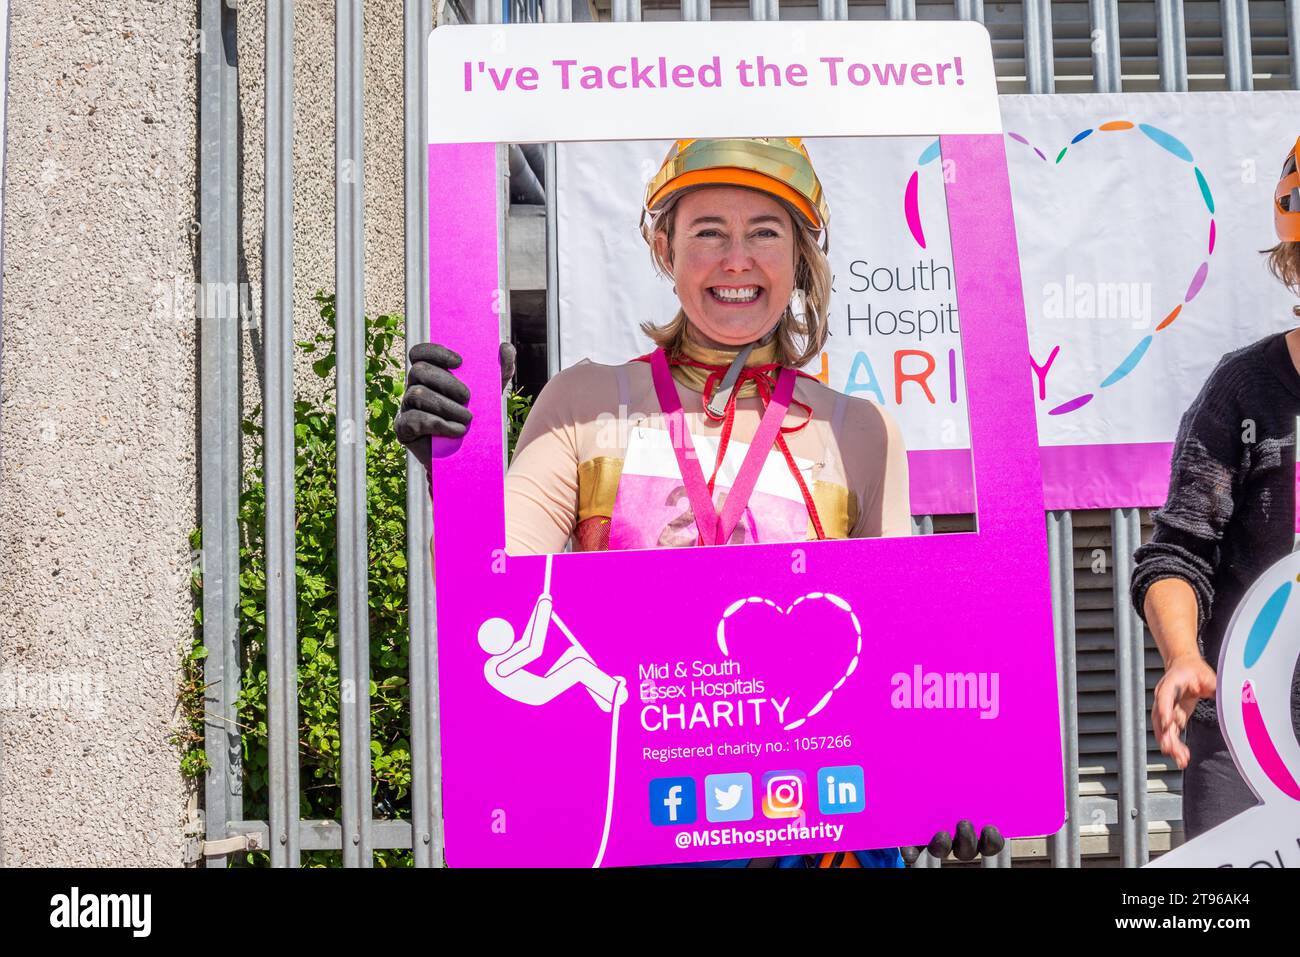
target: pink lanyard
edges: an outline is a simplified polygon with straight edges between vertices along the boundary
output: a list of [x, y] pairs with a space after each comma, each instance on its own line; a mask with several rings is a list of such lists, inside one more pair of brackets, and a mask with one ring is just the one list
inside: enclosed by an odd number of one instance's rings
[[703, 544], [711, 545], [728, 541], [751, 495], [767, 456], [777, 439], [792, 396], [797, 374], [790, 368], [781, 368], [772, 398], [765, 411], [733, 485], [726, 499], [721, 516], [717, 513], [700, 466], [665, 352], [661, 347], [651, 355], [652, 377], [661, 409], [668, 420], [670, 438]]

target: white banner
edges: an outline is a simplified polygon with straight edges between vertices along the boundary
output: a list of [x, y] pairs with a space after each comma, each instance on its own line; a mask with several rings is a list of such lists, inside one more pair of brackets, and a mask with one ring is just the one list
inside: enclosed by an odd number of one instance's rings
[[[1221, 355], [1294, 325], [1293, 296], [1268, 274], [1259, 251], [1273, 245], [1271, 198], [1285, 152], [1294, 140], [1300, 92], [1006, 96], [1000, 99], [1014, 200], [1031, 353], [1019, 369], [1006, 370], [1034, 390], [1050, 508], [1160, 504], [1167, 482], [1168, 450], [1180, 418]], [[835, 388], [880, 402], [899, 420], [910, 452], [969, 447], [955, 291], [942, 186], [961, 172], [941, 158], [936, 137], [815, 139], [806, 141], [830, 205], [830, 256], [835, 278], [825, 359], [806, 368]], [[678, 307], [669, 284], [655, 275], [637, 226], [645, 182], [658, 170], [670, 141], [559, 144], [557, 151], [560, 365], [578, 361], [623, 362], [652, 348], [637, 327], [643, 320], [666, 321]], [[1105, 467], [1106, 455], [1125, 454], [1130, 476], [1102, 490], [1079, 491], [1080, 461], [1047, 455], [1049, 448], [1088, 450], [1090, 466]]]

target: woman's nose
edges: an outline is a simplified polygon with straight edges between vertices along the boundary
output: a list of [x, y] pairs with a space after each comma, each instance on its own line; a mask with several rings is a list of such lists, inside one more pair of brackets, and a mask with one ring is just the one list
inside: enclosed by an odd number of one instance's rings
[[724, 268], [734, 271], [745, 271], [752, 267], [754, 258], [742, 239], [733, 239], [724, 250], [722, 264]]

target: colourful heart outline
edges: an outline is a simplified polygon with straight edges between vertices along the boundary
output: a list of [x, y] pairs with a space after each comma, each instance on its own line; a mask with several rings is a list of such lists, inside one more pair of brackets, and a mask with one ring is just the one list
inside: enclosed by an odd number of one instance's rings
[[[1274, 786], [1292, 799], [1300, 801], [1300, 784], [1279, 753], [1265, 722], [1259, 706], [1255, 681], [1250, 677], [1246, 677], [1240, 690], [1240, 702], [1247, 743], [1264, 773]], [[1247, 632], [1241, 649], [1242, 664], [1248, 676], [1259, 661], [1266, 647], [1275, 634], [1294, 587], [1294, 582], [1289, 578], [1277, 587], [1260, 609], [1247, 631], [1238, 623], [1238, 628]], [[1298, 574], [1294, 581], [1300, 581]]]
[[782, 730], [789, 731], [799, 727], [825, 708], [835, 691], [839, 690], [856, 669], [860, 659], [862, 648], [862, 631], [859, 619], [847, 601], [833, 594], [822, 592], [814, 592], [800, 596], [783, 609], [770, 599], [759, 596], [752, 596], [735, 601], [724, 611], [718, 622], [717, 643], [724, 656], [731, 660], [731, 654], [727, 646], [725, 630], [726, 619], [748, 604], [763, 603], [786, 617], [799, 604], [810, 599], [826, 600], [848, 614], [855, 633], [856, 645], [854, 653], [845, 671], [826, 694], [801, 717], [784, 725]]
[[[1060, 164], [1070, 147], [1082, 142], [1095, 132], [1118, 132], [1137, 128], [1153, 142], [1182, 161], [1192, 164], [1196, 183], [1209, 214], [1208, 245], [1206, 257], [1193, 275], [1182, 302], [1175, 306], [1155, 328], [1152, 334], [1145, 335], [1111, 373], [1103, 379], [1096, 389], [1107, 388], [1124, 378], [1137, 367], [1152, 343], [1154, 334], [1170, 326], [1202, 288], [1208, 275], [1209, 259], [1215, 248], [1215, 205], [1208, 182], [1195, 162], [1191, 151], [1176, 137], [1152, 125], [1124, 120], [1112, 120], [1078, 132], [1058, 153], [1052, 165]], [[904, 191], [904, 213], [910, 232], [922, 249], [926, 248], [919, 210], [919, 169], [939, 157], [939, 143], [937, 139], [921, 153]], [[1095, 396], [1096, 392], [1087, 392], [1054, 407], [1048, 411], [1048, 415], [1062, 415], [1076, 410], [1089, 403]], [[1043, 162], [1048, 162], [1047, 156], [1023, 135], [1009, 131], [1005, 134], [1015, 141], [1030, 148]]]

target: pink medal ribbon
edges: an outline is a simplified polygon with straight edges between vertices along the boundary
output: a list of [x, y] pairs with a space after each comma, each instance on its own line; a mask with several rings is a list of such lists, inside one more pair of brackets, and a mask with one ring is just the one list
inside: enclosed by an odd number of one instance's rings
[[661, 347], [651, 355], [652, 378], [660, 406], [668, 422], [670, 439], [693, 511], [697, 528], [704, 545], [728, 542], [752, 493], [764, 463], [778, 436], [792, 397], [797, 374], [790, 368], [781, 368], [772, 398], [764, 412], [757, 431], [743, 460], [735, 482], [727, 496], [721, 515], [717, 513], [700, 466], [665, 352]]

